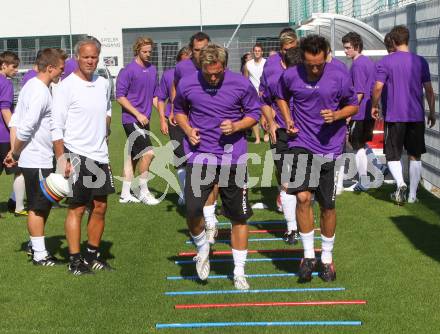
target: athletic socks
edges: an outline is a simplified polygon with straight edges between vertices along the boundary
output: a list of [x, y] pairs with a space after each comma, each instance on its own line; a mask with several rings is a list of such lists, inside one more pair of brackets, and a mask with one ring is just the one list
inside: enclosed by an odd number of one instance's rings
[[359, 182], [361, 182], [361, 185], [366, 185], [365, 179], [367, 175], [368, 160], [366, 152], [364, 148], [360, 148], [356, 153], [355, 157], [357, 169], [359, 176]]
[[247, 255], [248, 250], [240, 250], [232, 249], [232, 253], [234, 262], [234, 276], [244, 276], [244, 269], [246, 261]]
[[121, 193], [121, 197], [124, 198], [126, 198], [130, 196], [131, 195], [130, 191], [131, 187], [131, 181], [123, 181]]
[[410, 185], [409, 198], [416, 198], [417, 189], [421, 178], [421, 174], [422, 166], [421, 161], [411, 160], [409, 166], [410, 181]]
[[388, 166], [393, 177], [397, 184], [397, 187], [400, 187], [405, 184], [403, 177], [402, 166], [401, 162], [399, 161], [388, 161]]
[[206, 254], [209, 253], [210, 249], [210, 246], [207, 240], [205, 230], [203, 230], [199, 235], [195, 236], [191, 234], [190, 234], [197, 248], [197, 252], [200, 253]]
[[334, 237], [328, 238], [321, 234], [321, 238], [322, 242], [321, 249], [322, 249], [321, 258], [322, 263], [327, 264], [331, 264], [333, 260], [332, 258], [333, 246], [334, 248], [335, 235], [332, 236]]
[[40, 261], [47, 257], [48, 253], [45, 247], [45, 237], [43, 236], [37, 237], [33, 237], [31, 236], [30, 238], [32, 246], [32, 249], [34, 253], [33, 257], [35, 261]]
[[146, 178], [139, 178], [140, 193], [142, 194], [146, 194], [149, 193], [148, 183], [148, 179]]
[[204, 206], [203, 211], [203, 213], [207, 229], [208, 228], [213, 228], [215, 227], [217, 223], [217, 219], [215, 215], [215, 207], [216, 209], [215, 203], [214, 205]]
[[280, 194], [282, 207], [283, 209], [283, 213], [287, 223], [287, 230], [290, 231], [297, 230], [296, 211], [296, 204], [297, 200], [295, 195], [290, 195], [285, 192], [286, 191], [281, 191]]
[[178, 178], [179, 185], [181, 189], [181, 192], [180, 197], [183, 198], [184, 198], [185, 181], [186, 177], [186, 170], [184, 167], [182, 168], [177, 169], [176, 173]]
[[312, 232], [307, 233], [303, 233], [299, 232], [303, 246], [304, 252], [304, 258], [315, 258], [314, 241], [314, 230], [310, 231]]
[[14, 180], [13, 185], [13, 189], [15, 196], [16, 205], [15, 210], [17, 212], [23, 211], [24, 209], [25, 186], [24, 176], [21, 173], [21, 175], [15, 177]]
[[87, 262], [90, 263], [94, 260], [97, 259], [98, 253], [98, 247], [88, 244], [87, 245], [86, 252], [84, 257]]

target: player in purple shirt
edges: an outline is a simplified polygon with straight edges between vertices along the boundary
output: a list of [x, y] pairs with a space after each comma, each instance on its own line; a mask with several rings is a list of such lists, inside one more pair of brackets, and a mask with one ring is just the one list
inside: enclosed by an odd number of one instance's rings
[[[276, 89], [281, 76], [286, 68], [288, 62], [293, 66], [302, 61], [301, 56], [301, 50], [296, 47], [297, 43], [297, 37], [295, 32], [288, 31], [280, 35], [280, 57], [278, 62], [273, 61], [270, 65], [265, 67], [263, 73], [260, 86], [261, 96], [264, 103], [263, 110], [264, 115], [269, 125], [268, 128], [271, 135], [271, 149], [274, 154], [274, 161], [276, 169], [276, 176], [279, 187], [279, 195], [282, 211], [287, 224], [287, 230], [283, 238], [287, 244], [297, 244], [299, 238], [296, 219], [296, 196], [287, 194], [281, 183], [281, 176], [283, 160], [283, 156], [288, 150], [287, 142], [288, 136], [285, 128], [285, 124], [276, 102]], [[275, 55], [271, 57], [279, 58]]]
[[[185, 155], [183, 148], [183, 140], [185, 136], [181, 128], [169, 120], [169, 117], [171, 113], [172, 105], [170, 98], [173, 85], [175, 68], [167, 70], [163, 73], [157, 93], [158, 101], [158, 109], [160, 117], [161, 131], [164, 135], [169, 135], [171, 140], [175, 141], [177, 143], [174, 147], [174, 154], [176, 158], [175, 166], [181, 191], [178, 202], [179, 205], [184, 205], [185, 202], [184, 197], [184, 186], [186, 175], [186, 162], [178, 164], [177, 160], [183, 158]], [[179, 50], [176, 59], [177, 64], [181, 61], [190, 58], [191, 54], [189, 47], [184, 47]]]
[[[286, 123], [287, 133], [291, 136], [287, 142], [290, 149], [289, 156], [284, 157], [291, 167], [291, 175], [282, 175], [282, 181], [288, 188], [287, 193], [297, 195], [297, 201], [296, 214], [304, 250], [304, 257], [301, 262], [298, 275], [301, 282], [311, 281], [313, 271], [317, 265], [314, 249], [314, 232], [312, 198], [313, 192], [321, 208], [321, 230], [322, 248], [320, 277], [326, 281], [333, 281], [336, 277], [332, 254], [335, 235], [336, 221], [335, 198], [335, 160], [342, 152], [346, 129], [346, 118], [353, 116], [358, 110], [357, 99], [352, 86], [350, 78], [331, 63], [326, 63], [328, 49], [326, 39], [317, 35], [311, 35], [302, 39], [300, 45], [303, 52], [304, 64], [289, 68], [284, 73], [280, 80], [277, 92], [278, 98], [277, 102]], [[288, 104], [293, 97], [293, 106], [294, 122]]]
[[11, 78], [13, 78], [17, 73], [20, 60], [18, 56], [14, 52], [6, 51], [0, 54], [0, 174], [5, 170], [6, 174], [14, 174], [13, 191], [8, 202], [8, 210], [14, 212], [15, 216], [28, 216], [24, 206], [25, 186], [24, 178], [17, 167], [8, 168], [2, 163], [11, 149], [11, 137], [14, 139], [9, 130], [9, 125], [13, 111], [14, 90]]
[[[124, 165], [123, 175], [124, 179], [119, 203], [141, 202], [148, 205], [157, 205], [159, 202], [149, 190], [147, 185], [149, 167], [154, 157], [154, 153], [149, 135], [150, 127], [149, 123], [154, 99], [156, 94], [157, 86], [157, 70], [155, 66], [150, 63], [154, 41], [150, 38], [139, 37], [134, 43], [133, 48], [135, 56], [131, 63], [121, 70], [116, 81], [116, 97], [118, 102], [122, 108], [122, 121], [125, 132], [129, 141], [130, 153], [130, 157], [126, 161]], [[134, 172], [138, 163], [140, 178], [139, 182], [140, 186], [139, 199], [131, 194], [131, 183], [134, 176]]]
[[257, 123], [261, 116], [259, 97], [250, 82], [240, 74], [232, 72], [226, 69], [227, 54], [225, 49], [216, 45], [208, 45], [200, 54], [201, 71], [193, 74], [182, 79], [177, 88], [177, 93], [174, 102], [174, 109], [178, 123], [185, 133], [185, 152], [190, 155], [187, 167], [187, 176], [185, 190], [187, 221], [191, 235], [197, 247], [196, 266], [198, 276], [202, 280], [207, 280], [210, 270], [209, 257], [210, 245], [207, 239], [203, 215], [203, 208], [215, 184], [218, 184], [225, 217], [229, 218], [232, 223], [231, 243], [234, 262], [234, 284], [237, 289], [250, 289], [243, 272], [247, 255], [248, 233], [247, 220], [253, 213], [248, 201], [246, 162], [247, 158], [247, 144], [244, 131]]
[[[298, 46], [298, 41], [297, 36], [294, 30], [290, 28], [285, 28], [279, 33], [280, 45], [280, 51], [272, 55], [267, 59], [264, 67], [259, 90], [262, 95], [265, 96], [266, 83], [278, 80], [285, 67], [284, 60], [284, 56], [289, 49], [294, 48]], [[289, 233], [291, 228], [295, 230], [293, 222], [294, 216], [291, 212], [296, 205], [296, 197], [287, 195], [281, 188], [279, 173], [277, 173], [277, 180], [279, 184], [280, 193], [277, 197], [277, 203], [278, 211], [284, 211], [283, 206], [290, 219], [287, 221], [292, 221], [287, 231], [289, 238], [287, 242], [292, 243], [296, 241], [294, 234]], [[275, 118], [276, 123], [281, 129], [285, 128], [284, 123], [280, 114], [276, 113], [274, 107], [277, 108], [276, 103], [272, 103], [272, 110], [266, 108], [270, 113], [265, 112], [261, 121], [263, 126], [267, 128], [267, 125], [270, 117]], [[275, 160], [275, 165], [279, 172], [280, 160]], [[282, 145], [281, 143], [284, 137], [282, 137], [277, 145]], [[273, 149], [274, 143], [272, 137], [272, 143], [271, 148]]]
[[[176, 91], [176, 88], [181, 78], [190, 75], [199, 71], [199, 59], [201, 50], [209, 44], [210, 38], [205, 32], [198, 32], [191, 36], [189, 43], [189, 46], [191, 50], [191, 58], [183, 61], [176, 65], [174, 81], [174, 85], [172, 91], [171, 99], [173, 102]], [[216, 202], [218, 195], [218, 187], [215, 185], [211, 194], [207, 200], [204, 209], [204, 216], [207, 229], [206, 230], [209, 242], [213, 245], [215, 242], [215, 238], [217, 234], [217, 225], [218, 221], [215, 214]], [[169, 118], [171, 123], [175, 123], [173, 112], [172, 112]]]
[[61, 78], [61, 80], [63, 80], [72, 73], [76, 71], [78, 68], [78, 63], [76, 58], [72, 57], [73, 58], [68, 58], [65, 63], [64, 73], [63, 74]]
[[376, 81], [373, 92], [372, 107], [372, 114], [374, 118], [378, 118], [379, 112], [377, 108], [380, 99], [383, 86], [387, 85], [387, 109], [385, 117], [385, 145], [384, 150], [390, 171], [397, 184], [397, 190], [390, 196], [398, 205], [402, 205], [406, 200], [407, 186], [403, 180], [402, 165], [400, 160], [403, 148], [407, 151], [410, 161], [409, 173], [410, 179], [410, 187], [408, 202], [413, 203], [417, 201], [416, 195], [418, 184], [421, 178], [421, 155], [426, 152], [424, 139], [425, 125], [425, 112], [423, 102], [423, 91], [424, 89], [429, 108], [429, 113], [427, 121], [428, 126], [433, 127], [436, 121], [435, 116], [435, 98], [431, 82], [428, 63], [424, 58], [410, 52], [408, 47], [409, 37], [409, 30], [404, 26], [396, 26], [390, 32], [390, 37], [395, 47], [396, 51], [384, 57], [378, 64], [377, 68]]
[[350, 69], [350, 74], [353, 85], [358, 98], [359, 106], [359, 110], [357, 114], [352, 117], [349, 123], [349, 141], [355, 153], [355, 158], [359, 179], [358, 183], [353, 186], [353, 191], [366, 191], [368, 188], [368, 178], [367, 174], [368, 160], [366, 151], [368, 148], [367, 142], [372, 141], [375, 121], [371, 116], [371, 93], [375, 78], [375, 66], [374, 62], [362, 54], [363, 48], [363, 41], [360, 35], [355, 32], [350, 32], [343, 37], [342, 41], [345, 53], [348, 58], [352, 59], [352, 65]]

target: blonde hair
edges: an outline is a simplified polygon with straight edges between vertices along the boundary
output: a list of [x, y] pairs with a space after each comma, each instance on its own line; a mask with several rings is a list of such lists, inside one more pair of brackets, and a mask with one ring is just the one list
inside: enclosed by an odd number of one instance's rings
[[280, 46], [281, 46], [295, 42], [297, 42], [297, 36], [295, 32], [288, 31], [281, 34], [279, 40], [280, 38]]
[[135, 42], [133, 46], [134, 57], [135, 56], [137, 56], [140, 50], [143, 46], [150, 45], [153, 47], [154, 45], [153, 39], [149, 37], [138, 37]]
[[207, 65], [211, 65], [219, 62], [224, 66], [222, 67], [226, 67], [227, 63], [227, 54], [226, 49], [222, 47], [212, 43], [210, 44], [209, 44], [201, 50], [200, 55], [199, 61], [200, 63], [200, 67], [203, 67]]

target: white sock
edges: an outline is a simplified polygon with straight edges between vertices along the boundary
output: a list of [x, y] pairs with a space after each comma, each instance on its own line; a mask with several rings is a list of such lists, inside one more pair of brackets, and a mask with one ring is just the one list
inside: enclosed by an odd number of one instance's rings
[[244, 269], [246, 261], [247, 255], [248, 250], [238, 250], [232, 249], [232, 253], [234, 262], [234, 276], [244, 276]]
[[303, 246], [304, 252], [304, 258], [315, 258], [314, 241], [314, 230], [310, 231], [312, 232], [307, 233], [303, 233], [299, 232]]
[[382, 165], [378, 158], [375, 154], [373, 150], [366, 144], [365, 147], [365, 149], [367, 157], [369, 157], [369, 160], [371, 160], [372, 164], [378, 168], [379, 169], [380, 169]]
[[186, 170], [184, 167], [182, 168], [177, 169], [176, 173], [177, 175], [179, 184], [181, 189], [181, 193], [179, 196], [182, 198], [184, 198], [184, 194], [186, 175]]
[[344, 175], [345, 169], [345, 165], [341, 165], [339, 169], [337, 183], [337, 189], [342, 189], [343, 187]]
[[214, 228], [215, 227], [217, 223], [217, 219], [215, 215], [215, 210], [216, 206], [214, 205], [210, 205], [208, 206], [204, 206], [203, 210], [204, 220], [205, 218], [206, 227]]
[[146, 194], [149, 193], [148, 184], [148, 179], [146, 178], [140, 178], [139, 181], [140, 190], [141, 194], [144, 193]]
[[357, 169], [359, 176], [359, 180], [362, 185], [362, 182], [367, 174], [368, 160], [365, 149], [361, 147], [356, 153], [355, 157]]
[[287, 223], [287, 230], [290, 231], [297, 230], [296, 213], [296, 204], [297, 200], [295, 195], [290, 195], [285, 192], [286, 191], [281, 191], [280, 194], [283, 211], [283, 213]]
[[399, 187], [405, 184], [404, 180], [403, 179], [402, 165], [400, 161], [388, 161], [388, 166], [392, 175], [395, 180], [397, 184], [397, 187]]
[[321, 234], [321, 238], [322, 242], [321, 247], [322, 251], [321, 255], [321, 259], [322, 263], [329, 264], [331, 264], [333, 260], [332, 258], [333, 246], [334, 248], [335, 235], [332, 236], [334, 237], [328, 238]]
[[22, 175], [17, 176], [19, 177], [15, 177], [13, 184], [13, 188], [15, 196], [16, 205], [15, 210], [17, 212], [23, 211], [24, 209], [25, 186], [24, 176]]
[[417, 189], [421, 178], [421, 174], [422, 166], [421, 161], [410, 160], [410, 164], [409, 168], [410, 180], [410, 186], [409, 197], [414, 198], [416, 197]]
[[209, 253], [210, 249], [210, 246], [207, 240], [205, 230], [203, 230], [199, 235], [195, 236], [191, 234], [190, 234], [197, 248], [197, 252], [200, 253], [205, 254]]
[[131, 193], [130, 194], [131, 185], [131, 181], [123, 181], [121, 193], [121, 197], [124, 198], [130, 197]]
[[34, 260], [39, 261], [43, 259], [48, 255], [47, 251], [45, 247], [45, 238], [46, 237], [43, 236], [39, 237], [30, 237], [31, 242], [33, 251], [34, 251], [34, 255], [33, 256]]

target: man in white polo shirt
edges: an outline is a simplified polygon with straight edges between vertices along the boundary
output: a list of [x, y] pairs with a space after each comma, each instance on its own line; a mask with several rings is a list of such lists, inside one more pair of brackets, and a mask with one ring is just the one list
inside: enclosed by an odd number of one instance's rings
[[20, 93], [16, 109], [9, 124], [11, 128], [11, 141], [13, 149], [5, 159], [5, 164], [10, 167], [18, 164], [25, 180], [27, 201], [29, 210], [28, 219], [28, 229], [32, 246], [32, 261], [35, 265], [50, 266], [57, 264], [57, 259], [48, 253], [45, 246], [44, 233], [45, 224], [52, 206], [51, 202], [45, 197], [40, 187], [40, 179], [49, 175], [53, 170], [53, 149], [51, 137], [51, 121], [52, 99], [49, 87], [52, 82], [57, 83], [64, 69], [64, 61], [67, 57], [66, 53], [59, 49], [43, 49], [37, 58], [36, 63], [38, 70], [37, 76], [29, 80]]
[[[69, 270], [72, 274], [77, 275], [92, 273], [92, 269], [97, 270], [109, 270], [113, 269], [104, 261], [100, 258], [98, 250], [104, 230], [108, 195], [115, 192], [112, 174], [110, 169], [107, 143], [108, 125], [107, 119], [111, 111], [111, 106], [107, 80], [94, 74], [99, 60], [100, 44], [95, 39], [87, 38], [78, 42], [75, 47], [75, 53], [78, 63], [78, 69], [60, 83], [54, 94], [52, 118], [53, 117], [52, 139], [59, 168], [64, 171], [65, 176], [71, 176], [73, 181], [72, 193], [65, 223], [66, 237], [69, 249]], [[81, 221], [88, 203], [91, 203], [87, 229], [88, 233], [87, 249], [83, 259], [80, 252], [81, 232]]]

